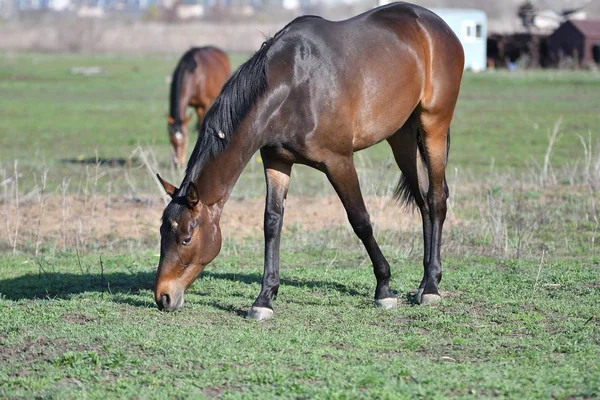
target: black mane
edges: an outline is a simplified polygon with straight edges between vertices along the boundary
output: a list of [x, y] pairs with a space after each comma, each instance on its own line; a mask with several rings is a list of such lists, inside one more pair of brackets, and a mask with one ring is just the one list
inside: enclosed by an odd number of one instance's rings
[[[206, 114], [198, 133], [198, 139], [188, 162], [185, 177], [173, 199], [165, 209], [162, 218], [164, 223], [169, 220], [176, 220], [186, 206], [184, 199], [188, 184], [197, 178], [206, 162], [224, 151], [227, 147], [233, 134], [237, 132], [242, 121], [256, 101], [267, 89], [266, 65], [267, 59], [266, 54], [273, 41], [272, 37], [264, 43], [259, 50], [234, 73], [224, 86], [220, 94]], [[218, 135], [222, 132], [223, 138]]]
[[182, 184], [182, 191], [188, 183], [197, 179], [203, 167], [207, 160], [216, 156], [226, 149], [232, 136], [237, 133], [240, 125], [257, 100], [267, 89], [267, 53], [276, 39], [288, 30], [291, 25], [302, 20], [319, 17], [309, 15], [296, 18], [273, 36], [265, 41], [260, 48], [250, 59], [240, 66], [226, 83], [218, 97], [208, 111], [199, 130], [199, 136], [187, 165], [186, 175]]
[[169, 220], [176, 220], [186, 206], [183, 200], [189, 184], [197, 179], [207, 161], [222, 153], [228, 146], [233, 135], [237, 133], [242, 122], [256, 102], [267, 90], [267, 53], [276, 39], [286, 32], [290, 26], [297, 21], [316, 17], [312, 16], [303, 16], [295, 19], [273, 36], [265, 41], [257, 52], [247, 61], [239, 67], [225, 84], [220, 94], [207, 112], [199, 129], [198, 138], [187, 165], [186, 174], [174, 198], [163, 212], [163, 222]]
[[176, 123], [181, 124], [182, 122], [179, 107], [180, 107], [179, 96], [183, 82], [185, 72], [193, 73], [197, 66], [194, 56], [195, 52], [202, 48], [192, 48], [183, 55], [178, 63], [176, 68], [173, 73], [172, 77], [172, 81], [170, 89], [170, 108], [169, 113]]
[[216, 156], [226, 149], [233, 135], [237, 133], [242, 122], [256, 101], [267, 90], [267, 52], [274, 40], [273, 37], [265, 42], [261, 47], [250, 59], [240, 66], [224, 86], [220, 94], [208, 111], [199, 129], [198, 138], [188, 163], [182, 189], [188, 182], [196, 180], [207, 160]]

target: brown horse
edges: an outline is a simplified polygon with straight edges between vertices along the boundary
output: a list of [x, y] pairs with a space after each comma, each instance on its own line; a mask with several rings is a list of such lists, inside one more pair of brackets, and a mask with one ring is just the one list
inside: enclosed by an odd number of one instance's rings
[[186, 116], [186, 108], [190, 106], [195, 108], [199, 127], [207, 110], [219, 94], [224, 84], [229, 77], [231, 72], [230, 62], [226, 53], [216, 47], [202, 47], [198, 48], [192, 48], [183, 55], [173, 73], [170, 91], [170, 111], [167, 117], [169, 137], [173, 148], [173, 163], [177, 166], [182, 166], [185, 160], [186, 148], [188, 137], [187, 124], [192, 116]]
[[403, 175], [395, 195], [418, 205], [422, 216], [424, 244], [424, 275], [419, 287], [419, 300], [422, 304], [440, 299], [438, 286], [442, 277], [440, 254], [442, 228], [445, 218], [448, 193], [445, 177], [449, 146], [449, 128], [457, 100], [464, 64], [464, 55], [460, 42], [443, 20], [427, 9], [406, 3], [396, 3], [377, 8], [345, 21], [333, 22], [317, 17], [299, 17], [264, 43], [260, 50], [235, 72], [207, 114], [180, 188], [159, 179], [172, 200], [164, 211], [161, 228], [161, 253], [156, 277], [155, 300], [160, 310], [175, 310], [182, 306], [184, 292], [221, 249], [220, 217], [231, 190], [251, 156], [260, 149], [264, 163], [267, 188], [264, 223], [265, 255], [262, 288], [247, 316], [260, 320], [273, 316], [272, 299], [277, 295], [279, 286], [279, 251], [282, 220], [292, 165], [296, 163], [306, 164], [324, 172], [340, 197], [354, 231], [363, 243], [372, 262], [376, 279], [375, 304], [387, 308], [395, 307], [398, 300], [389, 287], [390, 268], [377, 243], [363, 199], [353, 161], [354, 152], [387, 139]]

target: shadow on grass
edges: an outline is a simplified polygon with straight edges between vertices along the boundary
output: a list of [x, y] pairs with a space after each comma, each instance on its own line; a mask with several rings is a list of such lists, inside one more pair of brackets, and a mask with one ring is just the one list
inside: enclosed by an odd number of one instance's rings
[[[29, 274], [10, 279], [0, 280], [0, 295], [5, 299], [16, 301], [24, 299], [68, 299], [74, 295], [89, 292], [116, 294], [130, 294], [135, 295], [144, 290], [154, 290], [155, 272], [92, 274], [61, 273], [53, 272], [42, 272], [37, 274]], [[286, 278], [281, 280], [281, 286], [305, 287], [314, 290], [333, 290], [353, 296], [365, 296], [366, 292], [357, 290], [338, 282], [311, 280], [303, 280]], [[202, 285], [202, 279], [213, 279], [248, 284], [255, 284], [260, 285], [262, 278], [260, 274], [205, 272], [198, 283]], [[135, 299], [115, 297], [114, 301], [141, 307], [147, 307], [149, 303]], [[240, 314], [240, 310], [229, 309], [224, 310]], [[214, 307], [220, 307], [215, 302]]]
[[[304, 287], [312, 289], [319, 289], [324, 290], [326, 289], [333, 290], [353, 296], [364, 296], [365, 292], [357, 290], [341, 283], [329, 281], [306, 280], [302, 280], [286, 278], [280, 278], [280, 285], [283, 286]], [[235, 282], [242, 282], [248, 284], [261, 284], [262, 280], [262, 275], [258, 274], [219, 273], [208, 272], [204, 272], [202, 276], [207, 279], [227, 280]], [[372, 283], [375, 284], [375, 279]]]
[[48, 298], [55, 299], [69, 299], [72, 295], [90, 292], [95, 292], [117, 294], [136, 294], [143, 290], [152, 290], [154, 286], [154, 273], [131, 273], [87, 274], [46, 272], [35, 274], [28, 274], [16, 278], [0, 280], [0, 295], [7, 300], [36, 299]]
[[219, 303], [215, 301], [210, 301], [206, 303], [206, 304], [214, 308], [233, 314], [235, 314], [240, 317], [245, 318], [247, 313], [247, 310], [231, 305], [224, 305]]
[[416, 295], [416, 290], [412, 290], [402, 295], [404, 296], [399, 295], [399, 297], [403, 297], [405, 302], [405, 303], [411, 306], [417, 306], [421, 305]]

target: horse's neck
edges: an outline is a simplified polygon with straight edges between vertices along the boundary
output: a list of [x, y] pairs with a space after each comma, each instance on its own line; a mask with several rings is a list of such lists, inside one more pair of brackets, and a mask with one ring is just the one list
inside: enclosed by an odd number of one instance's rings
[[207, 162], [195, 183], [199, 190], [200, 200], [206, 205], [212, 205], [218, 203], [222, 206], [227, 200], [241, 173], [252, 157], [260, 148], [268, 144], [273, 136], [273, 131], [269, 120], [274, 114], [281, 102], [281, 96], [265, 96], [255, 103], [253, 110], [248, 113], [236, 133], [232, 135], [229, 145], [224, 152]]
[[264, 144], [259, 136], [255, 134], [245, 126], [233, 136], [229, 145], [225, 151], [207, 162], [195, 183], [198, 188], [200, 200], [203, 204], [210, 205], [217, 203], [224, 204], [227, 200], [234, 186], [243, 170], [250, 160], [255, 152], [259, 150]]
[[[185, 121], [187, 108], [190, 101], [194, 94], [194, 87], [190, 83], [190, 76], [184, 72], [179, 72], [184, 76], [174, 76], [173, 79], [181, 79], [182, 81], [180, 86], [176, 87], [174, 95], [171, 98], [170, 108], [169, 112], [172, 117], [178, 119], [182, 122]], [[173, 81], [172, 85], [177, 85], [177, 83]]]

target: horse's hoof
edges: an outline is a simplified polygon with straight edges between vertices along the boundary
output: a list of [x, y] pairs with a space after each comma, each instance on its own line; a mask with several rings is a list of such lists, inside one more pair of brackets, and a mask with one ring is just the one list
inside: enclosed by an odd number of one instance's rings
[[384, 309], [392, 309], [397, 307], [398, 303], [398, 302], [397, 298], [393, 297], [389, 298], [379, 299], [375, 299], [374, 302], [375, 306], [380, 307]]
[[268, 319], [272, 318], [274, 313], [273, 310], [265, 307], [251, 307], [251, 308], [248, 313], [247, 312], [246, 318], [253, 319], [257, 321], [267, 320]]
[[424, 290], [423, 288], [418, 288], [414, 294], [416, 301], [420, 303], [421, 302], [421, 298]]
[[420, 305], [424, 305], [441, 301], [442, 297], [440, 295], [436, 294], [422, 294], [420, 301]]

